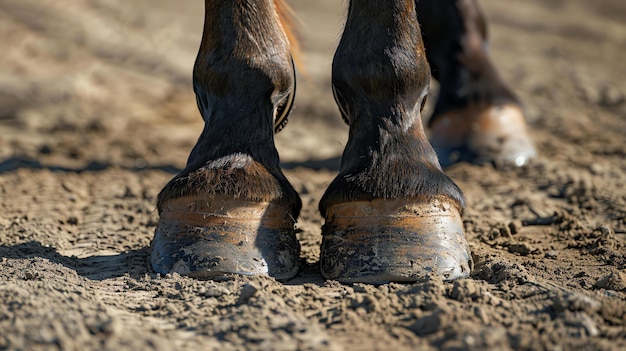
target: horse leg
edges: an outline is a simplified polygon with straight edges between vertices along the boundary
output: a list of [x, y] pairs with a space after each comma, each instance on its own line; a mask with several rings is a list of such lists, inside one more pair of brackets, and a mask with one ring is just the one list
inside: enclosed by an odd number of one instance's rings
[[152, 244], [151, 264], [160, 273], [176, 272], [194, 277], [213, 278], [227, 273], [250, 274], [268, 274], [279, 279], [288, 279], [297, 273], [299, 258], [299, 246], [294, 233], [294, 224], [301, 207], [300, 199], [279, 168], [279, 160], [273, 138], [274, 130], [283, 126], [293, 96], [295, 79], [289, 44], [278, 14], [280, 3], [272, 0], [205, 0], [205, 24], [201, 43], [193, 72], [193, 83], [198, 105], [205, 124], [201, 134], [188, 159], [185, 169], [171, 180], [159, 194], [157, 206], [160, 218]]
[[431, 143], [438, 153], [441, 164], [445, 166], [461, 161], [476, 163], [490, 162], [497, 165], [510, 164], [521, 166], [536, 156], [536, 151], [527, 129], [520, 102], [498, 73], [489, 56], [487, 41], [487, 27], [485, 19], [475, 0], [416, 0], [418, 18], [422, 26], [423, 36], [427, 57], [432, 70], [432, 74], [440, 83], [440, 91], [433, 115], [429, 122], [431, 133]]
[[320, 202], [320, 210], [325, 220], [320, 261], [323, 276], [345, 282], [382, 283], [392, 281], [415, 281], [432, 272], [448, 280], [469, 276], [471, 260], [461, 218], [464, 202], [461, 192], [451, 179], [442, 172], [435, 152], [428, 142], [421, 121], [421, 112], [429, 87], [430, 73], [415, 12], [415, 0], [354, 0], [350, 2], [346, 25], [334, 58], [332, 69], [333, 92], [343, 118], [349, 125], [349, 139], [345, 148], [338, 176], [333, 180]]

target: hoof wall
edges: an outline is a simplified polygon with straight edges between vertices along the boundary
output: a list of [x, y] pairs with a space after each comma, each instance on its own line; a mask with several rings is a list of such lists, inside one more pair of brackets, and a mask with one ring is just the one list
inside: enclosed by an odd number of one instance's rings
[[300, 248], [294, 232], [294, 220], [285, 208], [271, 203], [240, 200], [229, 197], [212, 197], [188, 196], [167, 201], [162, 208], [161, 215], [152, 243], [151, 264], [156, 272], [164, 274], [176, 272], [182, 275], [204, 279], [217, 279], [231, 274], [252, 275], [268, 275], [280, 280], [290, 279], [298, 273]]
[[320, 260], [322, 274], [325, 278], [337, 280], [343, 283], [353, 283], [357, 282], [377, 284], [392, 282], [415, 282], [423, 279], [428, 275], [434, 273], [446, 280], [453, 280], [469, 276], [472, 264], [469, 248], [464, 235], [463, 224], [457, 206], [444, 199], [435, 199], [423, 202], [407, 200], [380, 200], [342, 203], [329, 206], [327, 220], [324, 226]]

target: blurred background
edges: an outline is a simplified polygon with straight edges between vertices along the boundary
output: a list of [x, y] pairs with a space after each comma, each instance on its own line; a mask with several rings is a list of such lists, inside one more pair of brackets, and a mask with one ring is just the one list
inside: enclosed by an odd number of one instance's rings
[[[79, 170], [115, 165], [132, 168], [165, 167], [181, 168], [202, 127], [191, 86], [191, 70], [200, 39], [203, 19], [203, 2], [199, 0], [168, 1], [164, 0], [0, 0], [0, 172], [28, 165], [66, 168]], [[588, 138], [600, 148], [607, 138], [623, 138], [626, 67], [626, 2], [619, 0], [529, 0], [516, 3], [487, 0], [481, 2], [489, 18], [493, 57], [502, 73], [526, 104], [530, 125], [537, 130], [539, 148], [544, 155], [559, 157], [559, 148], [580, 147], [578, 139]], [[330, 91], [330, 70], [332, 55], [341, 34], [346, 2], [334, 0], [291, 0], [291, 4], [297, 14], [304, 55], [303, 74], [299, 74], [296, 104], [288, 127], [276, 137], [283, 163], [336, 161], [345, 144], [347, 128], [342, 124]], [[560, 136], [566, 143], [554, 142], [552, 135]], [[619, 134], [606, 135], [606, 130], [622, 130]]]

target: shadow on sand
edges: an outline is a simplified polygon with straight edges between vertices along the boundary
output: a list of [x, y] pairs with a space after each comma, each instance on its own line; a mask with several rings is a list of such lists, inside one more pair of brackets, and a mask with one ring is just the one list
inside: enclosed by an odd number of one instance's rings
[[148, 247], [117, 254], [106, 254], [96, 255], [79, 258], [75, 256], [66, 256], [59, 253], [56, 248], [42, 245], [40, 242], [32, 241], [31, 242], [18, 244], [11, 246], [0, 246], [0, 258], [13, 259], [44, 258], [51, 262], [60, 264], [70, 269], [74, 270], [80, 275], [92, 280], [102, 280], [119, 277], [123, 276], [127, 274], [134, 278], [139, 278], [145, 275], [154, 273], [148, 263], [149, 251]]
[[[131, 171], [160, 170], [172, 174], [178, 174], [182, 169], [172, 165], [149, 165], [138, 167], [131, 167], [115, 164], [96, 161], [92, 161], [82, 168], [73, 168], [55, 165], [47, 165], [40, 162], [39, 160], [28, 157], [20, 156], [16, 156], [0, 161], [0, 174], [11, 172], [20, 169], [44, 169], [52, 171], [80, 173], [90, 171], [103, 171], [112, 168], [118, 168]], [[315, 159], [298, 162], [282, 162], [279, 166], [283, 169], [293, 169], [301, 167], [316, 170], [326, 169], [330, 171], [338, 171], [341, 157], [333, 157], [326, 159]]]

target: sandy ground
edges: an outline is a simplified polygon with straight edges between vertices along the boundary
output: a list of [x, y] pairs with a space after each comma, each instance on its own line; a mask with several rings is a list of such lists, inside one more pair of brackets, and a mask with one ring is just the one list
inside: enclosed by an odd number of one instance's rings
[[330, 62], [343, 22], [343, 5], [336, 0], [291, 1], [301, 17], [306, 73], [300, 76], [296, 106], [288, 127], [276, 137], [286, 174], [303, 198], [304, 209], [298, 224], [304, 268], [295, 279], [281, 283], [269, 278], [235, 278], [224, 282], [200, 281], [175, 275], [158, 276], [148, 266], [149, 245], [156, 224], [155, 197], [162, 186], [181, 168], [202, 127], [190, 83], [191, 69], [201, 34], [202, 1], [134, 0], [0, 0], [0, 269], [0, 350], [136, 350], [140, 349], [273, 350], [422, 350], [437, 349], [460, 350], [626, 350], [626, 4], [621, 0], [570, 0], [482, 1], [491, 23], [492, 51], [496, 62], [523, 100], [542, 159], [525, 169], [505, 170], [461, 164], [446, 170], [467, 194], [468, 210], [464, 220], [476, 267], [471, 278], [446, 284], [435, 277], [416, 284], [346, 285], [324, 280], [318, 272], [321, 219], [316, 205], [335, 172], [347, 136], [330, 91]]

